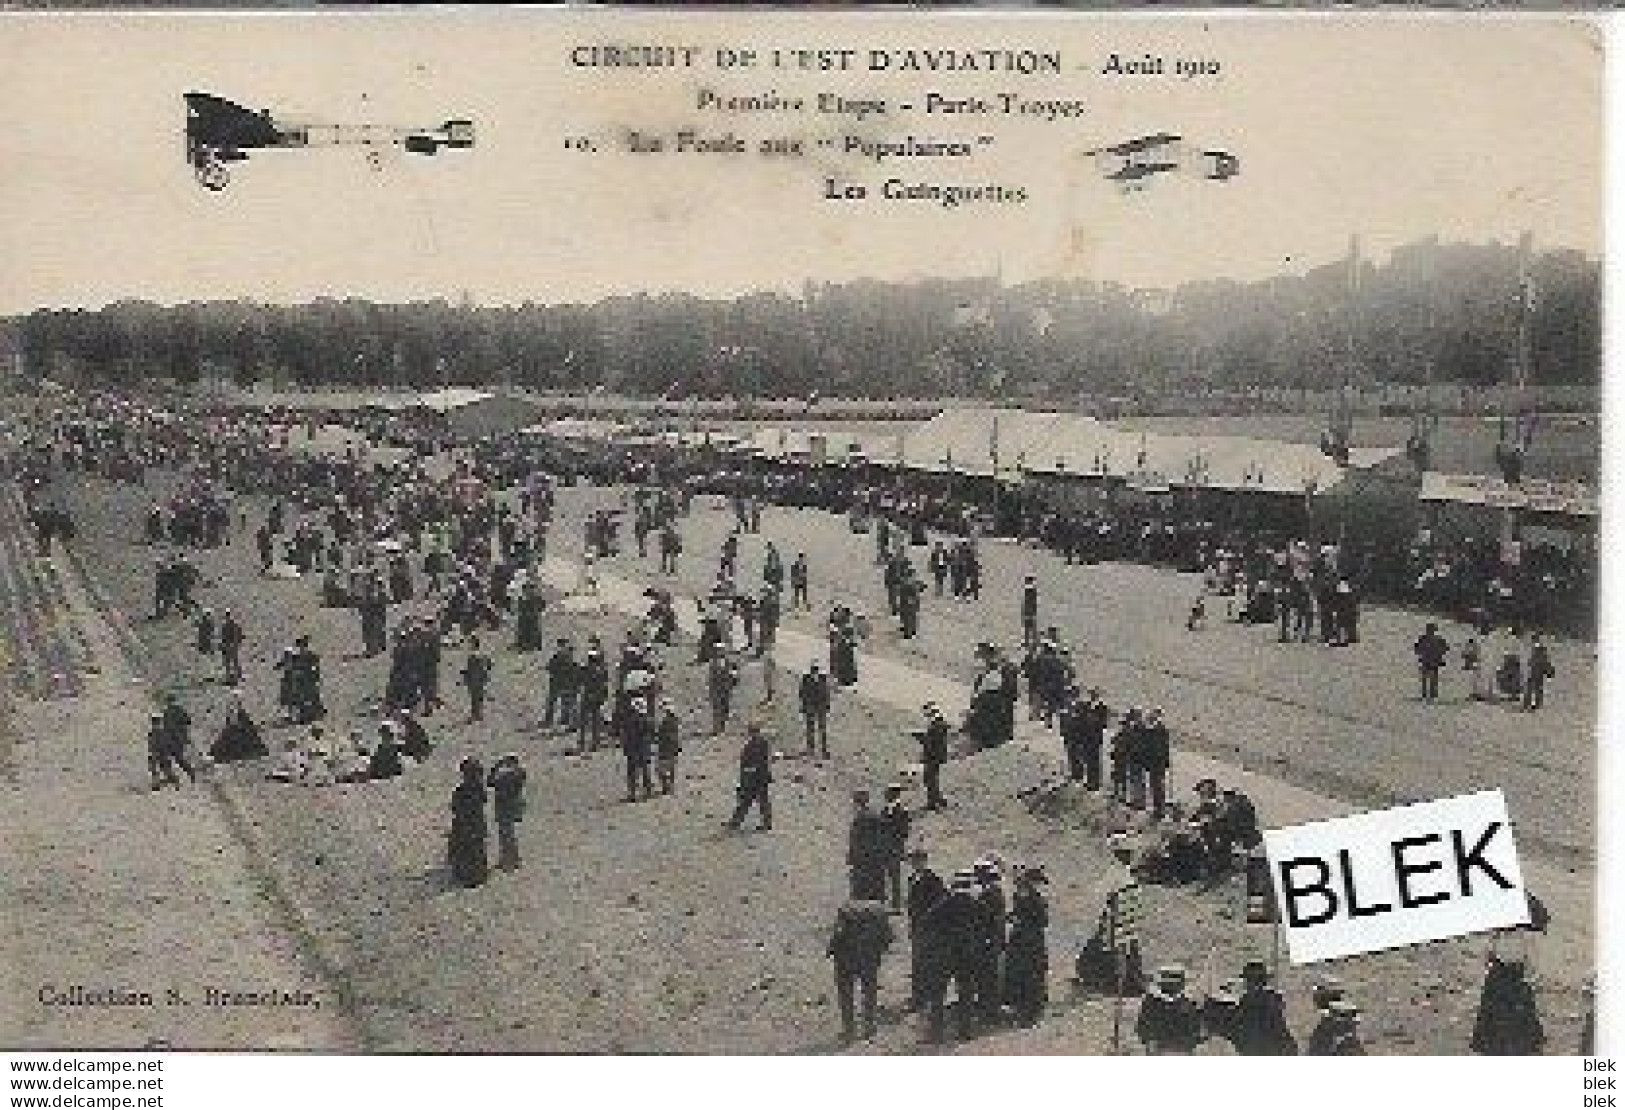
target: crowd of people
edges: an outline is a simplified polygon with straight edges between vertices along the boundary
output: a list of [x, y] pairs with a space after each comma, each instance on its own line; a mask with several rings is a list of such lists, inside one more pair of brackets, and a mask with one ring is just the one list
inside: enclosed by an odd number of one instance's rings
[[[223, 682], [241, 686], [244, 630], [230, 610], [218, 617], [196, 596], [202, 581], [185, 549], [215, 547], [248, 530], [245, 493], [270, 499], [253, 534], [262, 573], [316, 581], [322, 606], [355, 610], [361, 659], [388, 653], [387, 679], [374, 719], [336, 723], [325, 699], [323, 661], [307, 635], [296, 635], [270, 667], [290, 733], [275, 756], [238, 700], [210, 753], [214, 762], [268, 758], [267, 779], [304, 785], [392, 780], [434, 751], [422, 721], [444, 710], [440, 676], [453, 649], [471, 723], [484, 720], [495, 668], [485, 643], [511, 628], [514, 651], [547, 652], [544, 611], [553, 596], [542, 575], [557, 486], [576, 480], [503, 443], [479, 445], [445, 469], [428, 449], [395, 466], [374, 466], [362, 457], [293, 456], [250, 420], [196, 427], [152, 413], [134, 420], [90, 409], [62, 428], [44, 452], [122, 481], [152, 466], [184, 474], [181, 493], [150, 507], [141, 539], [162, 549], [154, 568], [154, 620], [191, 620], [199, 653], [219, 657]], [[1028, 577], [1013, 602], [1022, 632], [1019, 648], [978, 643], [968, 711], [956, 727], [930, 702], [916, 731], [925, 806], [911, 812], [903, 783], [888, 784], [881, 807], [856, 793], [846, 852], [849, 890], [828, 939], [845, 1037], [874, 1036], [880, 963], [897, 940], [890, 918], [906, 920], [912, 1005], [927, 1041], [968, 1036], [1009, 1021], [1032, 1025], [1046, 1014], [1050, 976], [1045, 867], [984, 857], [945, 880], [931, 867], [920, 818], [947, 806], [940, 775], [950, 759], [1010, 743], [1024, 698], [1029, 721], [1054, 733], [1071, 781], [1123, 814], [1095, 926], [1074, 959], [1077, 980], [1117, 995], [1142, 994], [1134, 1033], [1147, 1052], [1184, 1052], [1211, 1038], [1253, 1054], [1298, 1050], [1266, 965], [1248, 961], [1237, 984], [1194, 1000], [1182, 965], [1164, 965], [1146, 981], [1140, 956], [1141, 883], [1222, 878], [1259, 842], [1259, 817], [1243, 792], [1203, 779], [1186, 805], [1168, 795], [1174, 741], [1159, 706], [1113, 706], [1083, 679], [1058, 627], [1046, 624], [1036, 581]], [[668, 686], [680, 624], [670, 590], [651, 590], [649, 610], [612, 653], [598, 637], [557, 637], [545, 660], [538, 723], [572, 738], [573, 751], [586, 756], [614, 741], [624, 757], [627, 802], [674, 793], [685, 728]], [[1210, 596], [1233, 599], [1236, 618], [1277, 625], [1282, 639], [1309, 639], [1317, 617], [1322, 643], [1358, 641], [1358, 597], [1341, 548], [1219, 543], [1210, 528], [1148, 527], [1137, 542], [1141, 558], [1194, 563]], [[761, 507], [784, 490], [769, 484], [730, 495], [735, 526], [718, 551], [715, 585], [699, 606], [693, 665], [703, 668], [710, 734], [733, 732], [741, 667], [757, 662], [771, 699], [775, 635], [786, 610], [809, 610], [814, 567], [766, 542], [759, 584], [744, 582], [739, 537], [761, 532]], [[924, 500], [867, 507], [857, 523], [873, 532], [877, 571], [902, 639], [918, 636], [923, 596], [979, 598], [982, 565], [975, 535], [931, 536], [955, 518], [948, 506]], [[451, 796], [445, 858], [452, 883], [476, 888], [489, 878], [489, 826], [497, 827], [497, 870], [517, 869], [527, 774], [516, 752], [492, 763], [463, 758]], [[837, 691], [858, 684], [859, 645], [870, 633], [866, 616], [837, 603], [829, 609], [827, 667], [814, 662], [799, 678], [796, 694], [810, 760], [831, 760], [830, 714]], [[697, 481], [666, 489], [644, 486], [628, 499], [636, 551], [671, 576], [684, 546], [683, 524]], [[762, 718], [745, 720], [729, 828], [773, 829], [774, 740]], [[172, 695], [154, 716], [147, 743], [154, 789], [196, 777], [187, 712]], [[1357, 1008], [1332, 984], [1321, 984], [1309, 1052], [1360, 1052]], [[1047, 522], [1035, 538], [1059, 544], [1069, 561], [1113, 557], [1124, 537]], [[1434, 697], [1451, 649], [1432, 625], [1415, 646], [1424, 697]], [[1551, 661], [1536, 636], [1520, 662], [1519, 703], [1538, 710]], [[619, 552], [616, 513], [590, 515], [581, 540], [590, 564]], [[910, 549], [925, 549], [923, 576]]]

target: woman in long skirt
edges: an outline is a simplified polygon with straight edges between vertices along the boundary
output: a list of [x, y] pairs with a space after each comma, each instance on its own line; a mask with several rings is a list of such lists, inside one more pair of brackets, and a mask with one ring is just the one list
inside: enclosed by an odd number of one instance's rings
[[482, 884], [488, 876], [488, 831], [485, 808], [487, 791], [483, 766], [477, 759], [467, 758], [461, 763], [461, 781], [452, 793], [451, 804], [452, 817], [448, 840], [448, 861], [454, 880], [463, 887], [474, 887]]

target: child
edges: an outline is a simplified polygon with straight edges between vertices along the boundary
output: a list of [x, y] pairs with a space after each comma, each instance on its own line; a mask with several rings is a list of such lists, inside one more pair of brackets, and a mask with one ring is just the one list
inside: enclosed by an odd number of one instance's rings
[[1489, 701], [1489, 693], [1482, 661], [1482, 653], [1477, 637], [1469, 636], [1461, 648], [1463, 670], [1467, 673], [1470, 684], [1472, 701]]

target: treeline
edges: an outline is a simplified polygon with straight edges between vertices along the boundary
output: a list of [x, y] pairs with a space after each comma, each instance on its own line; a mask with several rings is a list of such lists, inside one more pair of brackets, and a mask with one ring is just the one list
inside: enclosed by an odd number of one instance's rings
[[[1356, 381], [1495, 383], [1514, 379], [1522, 303], [1515, 247], [1451, 244], [1430, 240], [1400, 248], [1383, 265], [1338, 263], [1258, 282], [1204, 281], [1157, 293], [1086, 281], [1044, 281], [1004, 287], [987, 280], [807, 284], [800, 297], [770, 292], [713, 300], [682, 294], [616, 296], [592, 304], [481, 306], [436, 300], [396, 304], [322, 298], [296, 307], [223, 300], [166, 306], [126, 299], [99, 309], [44, 309], [10, 321], [26, 373], [125, 382], [223, 380], [337, 387], [487, 385], [669, 397], [955, 396], [1064, 401], [1082, 394], [1156, 395], [1197, 390], [1320, 389], [1338, 386], [1352, 361]], [[1600, 375], [1600, 266], [1579, 252], [1554, 250], [1533, 257], [1528, 335], [1534, 384], [1594, 384]]]

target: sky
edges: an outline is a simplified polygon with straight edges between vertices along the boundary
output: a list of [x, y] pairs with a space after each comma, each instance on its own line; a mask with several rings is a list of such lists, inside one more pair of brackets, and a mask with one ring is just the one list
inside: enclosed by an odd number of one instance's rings
[[[343, 295], [390, 301], [440, 296], [486, 303], [589, 301], [623, 292], [678, 290], [709, 296], [867, 278], [999, 276], [1007, 282], [1076, 277], [1158, 289], [1206, 278], [1254, 279], [1333, 261], [1356, 233], [1371, 258], [1417, 238], [1512, 242], [1527, 229], [1539, 246], [1601, 251], [1602, 33], [1585, 18], [1138, 16], [964, 13], [674, 13], [557, 9], [435, 13], [0, 15], [0, 314], [140, 297], [164, 302], [241, 297], [284, 302]], [[416, 126], [469, 117], [477, 126], [476, 148], [425, 159], [392, 151], [375, 169], [358, 150], [267, 151], [236, 167], [224, 192], [201, 189], [183, 158], [183, 92], [209, 91], [289, 119]], [[625, 131], [670, 135], [684, 126], [744, 138], [992, 139], [968, 158], [872, 162], [815, 147], [805, 158], [622, 152]], [[1058, 51], [1061, 74], [910, 74], [772, 69], [772, 49], [926, 50], [952, 47]], [[1182, 174], [1129, 194], [1106, 181], [1088, 149], [1161, 130], [1240, 157], [1241, 174], [1221, 184]], [[702, 88], [719, 93], [885, 100], [889, 115], [865, 120], [817, 112], [729, 114], [696, 107]], [[1083, 104], [1074, 119], [923, 114], [925, 96], [988, 97], [999, 92]], [[873, 195], [888, 178], [1024, 189], [1025, 203], [945, 207]], [[570, 64], [573, 49], [604, 45], [697, 47], [695, 68], [587, 68]], [[1111, 54], [1217, 60], [1218, 77], [1104, 76]], [[829, 177], [871, 187], [863, 202], [823, 200]], [[757, 50], [755, 68], [718, 70], [716, 49]]]

